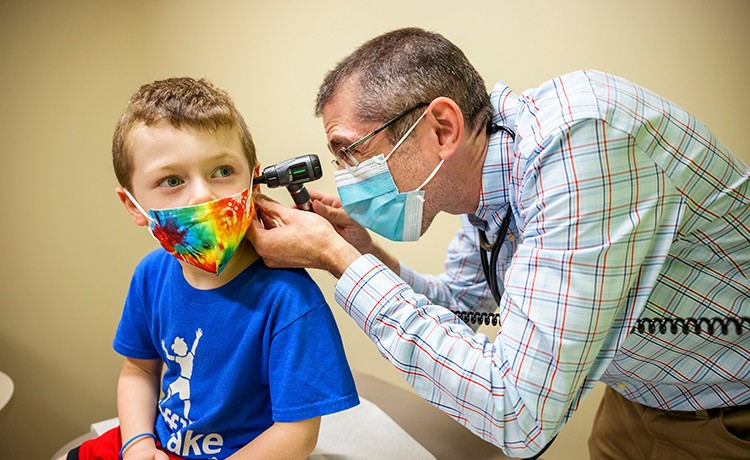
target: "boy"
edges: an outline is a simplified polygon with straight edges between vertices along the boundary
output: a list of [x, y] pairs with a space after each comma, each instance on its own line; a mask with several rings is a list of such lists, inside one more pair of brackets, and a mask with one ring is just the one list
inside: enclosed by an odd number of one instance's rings
[[250, 132], [228, 95], [205, 80], [173, 78], [144, 85], [130, 100], [113, 137], [113, 163], [119, 183], [117, 194], [137, 225], [146, 226], [164, 248], [148, 254], [135, 270], [113, 346], [125, 359], [118, 384], [118, 413], [121, 426], [71, 451], [67, 458], [165, 459], [170, 458], [306, 458], [316, 445], [321, 416], [353, 407], [359, 402], [334, 319], [319, 289], [304, 271], [268, 269], [244, 235], [254, 214], [252, 178], [260, 173]]

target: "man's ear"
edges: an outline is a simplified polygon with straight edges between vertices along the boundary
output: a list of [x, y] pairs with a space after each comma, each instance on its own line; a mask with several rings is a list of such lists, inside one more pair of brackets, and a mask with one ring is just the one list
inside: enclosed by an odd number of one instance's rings
[[[253, 178], [256, 178], [260, 176], [260, 163], [257, 163], [253, 171]], [[258, 183], [253, 182], [251, 193], [255, 193], [260, 191], [260, 184]]]
[[118, 197], [132, 217], [136, 225], [142, 226], [146, 226], [148, 224], [148, 220], [146, 218], [135, 205], [130, 199], [126, 193], [124, 187], [118, 186], [115, 191]]
[[431, 127], [434, 135], [433, 138], [439, 147], [439, 155], [442, 160], [446, 160], [453, 156], [458, 149], [464, 132], [464, 120], [462, 112], [458, 105], [452, 99], [445, 97], [438, 97], [431, 102], [427, 110], [432, 122]]

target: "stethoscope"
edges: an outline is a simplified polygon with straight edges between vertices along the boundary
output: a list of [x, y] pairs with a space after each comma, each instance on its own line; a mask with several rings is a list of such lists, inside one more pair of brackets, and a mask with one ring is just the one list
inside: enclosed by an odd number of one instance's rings
[[[509, 202], [508, 208], [501, 225], [494, 243], [490, 243], [484, 230], [477, 229], [479, 239], [480, 257], [484, 275], [496, 304], [499, 305], [504, 287], [501, 288], [502, 281], [498, 279], [497, 272], [497, 261], [504, 242], [509, 231], [512, 212], [512, 208]], [[515, 133], [509, 128], [505, 126], [493, 124], [488, 124], [488, 132], [490, 135], [502, 131], [510, 135], [513, 142], [515, 142]], [[525, 460], [535, 460], [540, 458], [552, 444], [557, 436], [555, 436], [550, 441], [540, 452]], [[499, 323], [499, 313], [495, 313], [498, 317]]]
[[480, 229], [477, 230], [479, 238], [480, 256], [483, 272], [495, 301], [499, 306], [501, 298], [501, 281], [498, 279], [496, 267], [498, 258], [509, 229], [510, 220], [512, 212], [510, 205], [508, 205], [508, 209], [503, 220], [496, 239], [494, 243], [490, 243], [484, 231]]
[[[494, 243], [490, 243], [484, 230], [478, 229], [480, 256], [483, 272], [495, 301], [499, 306], [502, 293], [501, 285], [502, 281], [498, 279], [496, 267], [500, 251], [508, 233], [512, 214], [512, 209], [509, 202], [508, 208]], [[489, 124], [487, 130], [489, 135], [502, 131], [510, 135], [513, 142], [515, 142], [515, 133], [509, 128], [505, 126], [494, 124]]]

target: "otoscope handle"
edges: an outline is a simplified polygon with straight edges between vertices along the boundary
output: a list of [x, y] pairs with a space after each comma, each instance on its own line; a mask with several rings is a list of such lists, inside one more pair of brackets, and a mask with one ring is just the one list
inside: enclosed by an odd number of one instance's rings
[[312, 207], [311, 200], [309, 193], [306, 189], [303, 184], [294, 184], [286, 187], [298, 209], [314, 212]]

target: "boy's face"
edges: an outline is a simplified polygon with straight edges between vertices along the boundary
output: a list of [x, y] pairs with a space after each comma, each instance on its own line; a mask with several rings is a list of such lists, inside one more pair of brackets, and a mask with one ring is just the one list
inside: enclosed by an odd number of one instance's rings
[[[133, 163], [132, 188], [131, 193], [145, 210], [171, 208], [195, 205], [237, 194], [249, 186], [251, 178], [250, 164], [243, 151], [237, 129], [222, 128], [212, 133], [189, 127], [175, 128], [166, 120], [152, 126], [138, 126], [131, 131], [129, 150]], [[138, 225], [147, 225], [147, 221], [126, 196], [121, 186], [116, 191]], [[259, 165], [255, 165], [255, 175], [259, 174]]]

